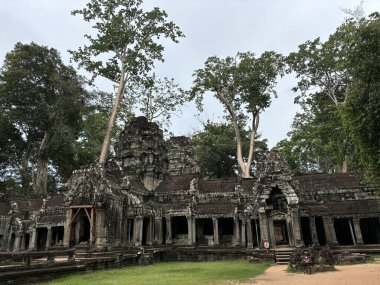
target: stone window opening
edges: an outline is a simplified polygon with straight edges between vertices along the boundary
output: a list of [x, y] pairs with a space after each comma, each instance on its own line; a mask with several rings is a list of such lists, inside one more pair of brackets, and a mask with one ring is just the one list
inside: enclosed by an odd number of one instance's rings
[[360, 221], [360, 226], [362, 234], [363, 242], [365, 244], [379, 244], [380, 242], [380, 224], [379, 219], [378, 217], [375, 217], [371, 218], [361, 218]]
[[198, 244], [209, 245], [213, 244], [213, 237], [214, 233], [213, 226], [213, 222], [211, 218], [199, 218], [201, 219], [196, 219], [196, 243]]
[[234, 222], [233, 218], [220, 218], [218, 219], [219, 235], [219, 239], [221, 244], [231, 244], [233, 240], [234, 230]]
[[356, 238], [355, 233], [353, 229], [352, 223], [352, 219], [350, 218], [335, 218], [334, 221], [334, 226], [336, 234], [337, 241], [339, 245], [355, 245], [356, 243]]
[[321, 216], [317, 216], [315, 217], [315, 221], [317, 236], [318, 242], [320, 246], [325, 246], [326, 244], [326, 237], [323, 220]]

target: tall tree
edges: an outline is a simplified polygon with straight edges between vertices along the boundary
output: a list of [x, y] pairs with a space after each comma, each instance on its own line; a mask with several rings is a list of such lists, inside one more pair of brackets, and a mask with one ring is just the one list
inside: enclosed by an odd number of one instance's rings
[[338, 32], [345, 35], [350, 35], [350, 52], [348, 53], [347, 62], [351, 71], [352, 77], [352, 82], [347, 90], [347, 101], [342, 111], [345, 124], [358, 151], [358, 162], [359, 163], [369, 179], [378, 183], [380, 182], [380, 13], [373, 13], [368, 18], [354, 19], [350, 19], [340, 28]]
[[[329, 162], [330, 167], [316, 167], [320, 170], [348, 172], [348, 162], [350, 162], [351, 170], [360, 169], [368, 172], [371, 169], [379, 169], [376, 165], [379, 157], [378, 120], [378, 101], [379, 63], [378, 59], [379, 47], [379, 13], [374, 13], [367, 18], [361, 17], [360, 9], [354, 11], [354, 18], [348, 18], [329, 38], [326, 42], [322, 42], [318, 39], [301, 44], [298, 51], [290, 54], [287, 59], [291, 70], [296, 72], [299, 81], [294, 91], [300, 92], [295, 101], [301, 105], [303, 112], [296, 115], [290, 141], [280, 143], [293, 159], [302, 157], [308, 160]], [[342, 167], [338, 166], [339, 160]]]
[[57, 156], [73, 142], [79, 129], [81, 120], [80, 111], [83, 106], [87, 94], [83, 87], [83, 81], [72, 68], [63, 64], [57, 50], [33, 43], [29, 44], [17, 43], [12, 51], [7, 54], [0, 72], [0, 107], [11, 124], [21, 135], [24, 142], [21, 161], [22, 168], [23, 186], [27, 187], [26, 183], [30, 177], [26, 178], [30, 162], [35, 163], [36, 167], [36, 179], [33, 185], [36, 192], [41, 193], [47, 193], [48, 165], [49, 159], [58, 163]]
[[[255, 140], [259, 123], [260, 113], [265, 109], [270, 106], [272, 96], [276, 96], [275, 87], [277, 77], [283, 73], [282, 56], [274, 52], [264, 52], [261, 56], [256, 58], [253, 53], [248, 52], [244, 53], [239, 53], [234, 57], [229, 57], [222, 59], [215, 56], [207, 59], [204, 68], [195, 71], [194, 75], [195, 79], [190, 94], [190, 98], [195, 98], [199, 108], [202, 109], [202, 100], [206, 92], [210, 91], [222, 103], [234, 129], [236, 141], [236, 158], [240, 174], [244, 177], [250, 177], [251, 167], [255, 146]], [[240, 126], [247, 117], [251, 120], [248, 155], [243, 155], [243, 144]]]
[[[218, 178], [225, 177], [234, 176], [238, 170], [236, 162], [236, 155], [235, 134], [233, 126], [231, 124], [223, 123], [214, 123], [207, 121], [203, 126], [203, 130], [196, 133], [192, 136], [192, 142], [195, 148], [197, 159], [202, 175]], [[255, 145], [254, 156], [254, 160], [257, 161], [263, 154], [268, 149], [266, 140], [260, 140], [258, 135]], [[247, 154], [249, 147], [249, 140], [250, 132], [241, 127], [241, 131], [243, 146], [243, 152]]]
[[[143, 80], [139, 82], [132, 82], [126, 91], [126, 96], [130, 98], [135, 98], [133, 104], [135, 104], [141, 113], [146, 117], [149, 122], [156, 122], [161, 128], [170, 127], [170, 120], [173, 115], [178, 115], [180, 108], [186, 101], [185, 92], [175, 82], [173, 78], [159, 78], [153, 73], [152, 75], [148, 76]], [[123, 106], [120, 111], [123, 112], [125, 107]]]
[[160, 37], [168, 38], [175, 42], [183, 35], [179, 28], [172, 22], [167, 20], [167, 13], [158, 8], [145, 12], [141, 8], [142, 0], [92, 0], [81, 10], [72, 11], [73, 15], [81, 14], [85, 21], [94, 23], [93, 27], [96, 31], [96, 36], [85, 35], [90, 43], [77, 51], [71, 51], [74, 60], [79, 62], [79, 66], [92, 73], [94, 77], [102, 76], [110, 80], [117, 85], [117, 92], [99, 159], [99, 164], [104, 164], [108, 154], [112, 132], [116, 120], [118, 109], [122, 100], [127, 82], [141, 80], [153, 67], [155, 60], [163, 60], [163, 46], [159, 41]]

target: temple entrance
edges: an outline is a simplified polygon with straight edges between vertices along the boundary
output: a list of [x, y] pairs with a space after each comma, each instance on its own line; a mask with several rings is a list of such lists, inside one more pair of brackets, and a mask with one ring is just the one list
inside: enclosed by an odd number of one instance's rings
[[310, 221], [309, 217], [301, 217], [300, 220], [302, 235], [303, 241], [306, 247], [312, 245], [312, 238], [311, 234]]
[[230, 244], [233, 242], [234, 228], [234, 222], [233, 218], [219, 218], [218, 221], [219, 234], [219, 238], [220, 244], [224, 244], [225, 245]]
[[352, 220], [347, 218], [338, 218], [334, 219], [334, 225], [337, 241], [340, 245], [355, 245], [355, 239], [356, 241], [355, 235], [352, 224]]
[[184, 216], [177, 216], [171, 218], [172, 234], [172, 240], [174, 244], [187, 244], [188, 242], [188, 227], [187, 218]]
[[38, 251], [42, 251], [45, 250], [46, 246], [47, 236], [48, 231], [46, 227], [42, 228], [37, 228], [37, 249]]
[[274, 236], [276, 245], [284, 245], [289, 244], [289, 240], [287, 230], [286, 221], [284, 220], [279, 220], [277, 221], [273, 221], [274, 232]]
[[257, 219], [253, 219], [251, 220], [252, 238], [252, 243], [254, 247], [259, 247], [259, 246], [261, 242], [261, 238], [260, 229], [259, 220]]
[[62, 226], [58, 226], [56, 227], [52, 227], [52, 238], [51, 245], [54, 246], [58, 246], [63, 245], [64, 231], [64, 227]]
[[360, 226], [362, 234], [363, 242], [365, 244], [376, 244], [380, 243], [380, 224], [379, 219], [380, 218], [377, 217], [373, 218], [364, 218], [360, 219]]
[[72, 216], [70, 228], [70, 246], [85, 245], [90, 245], [94, 242], [95, 238], [94, 226], [95, 224], [95, 209], [91, 206], [72, 206]]
[[317, 234], [318, 242], [320, 246], [325, 246], [326, 244], [326, 237], [325, 233], [323, 220], [321, 216], [316, 216], [315, 219], [316, 230]]
[[214, 233], [213, 228], [213, 222], [211, 218], [204, 218], [202, 219], [196, 219], [196, 243], [202, 245], [212, 245], [214, 241], [213, 238]]

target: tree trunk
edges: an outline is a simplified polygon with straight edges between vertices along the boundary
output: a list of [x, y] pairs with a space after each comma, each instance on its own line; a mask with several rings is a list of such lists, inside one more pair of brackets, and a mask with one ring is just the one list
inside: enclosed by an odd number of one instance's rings
[[22, 156], [21, 169], [21, 178], [22, 190], [25, 192], [29, 191], [31, 179], [29, 171], [29, 161], [30, 155], [28, 151], [25, 151]]
[[48, 162], [46, 159], [42, 158], [38, 158], [37, 161], [36, 181], [36, 186], [35, 188], [37, 193], [40, 194], [44, 195], [47, 194], [47, 190], [48, 170]]
[[112, 136], [112, 132], [115, 124], [118, 110], [125, 90], [125, 86], [126, 82], [124, 76], [124, 72], [122, 72], [121, 77], [118, 88], [117, 94], [115, 100], [114, 106], [113, 106], [110, 118], [105, 137], [103, 143], [101, 153], [99, 159], [99, 164], [100, 164], [104, 165], [106, 161], [108, 154], [110, 146]]
[[342, 165], [342, 171], [340, 172], [344, 173], [348, 173], [349, 172], [349, 168], [348, 155], [345, 155]]
[[48, 161], [47, 152], [50, 139], [48, 132], [45, 132], [44, 138], [42, 139], [37, 157], [37, 161], [36, 182], [34, 188], [34, 192], [41, 194], [47, 194], [47, 190], [48, 170]]
[[251, 112], [253, 113], [252, 126], [252, 130], [251, 134], [250, 139], [249, 153], [247, 159], [247, 163], [245, 167], [245, 178], [250, 178], [251, 176], [250, 174], [251, 166], [253, 159], [255, 144], [255, 142], [257, 131], [259, 124], [259, 110], [257, 113]]

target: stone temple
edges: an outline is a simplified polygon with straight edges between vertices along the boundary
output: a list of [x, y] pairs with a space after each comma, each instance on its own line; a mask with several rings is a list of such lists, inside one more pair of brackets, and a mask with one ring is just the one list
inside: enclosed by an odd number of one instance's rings
[[46, 197], [30, 198], [8, 195], [0, 195], [0, 248], [4, 251], [40, 251], [64, 248], [86, 248], [96, 251], [125, 250], [137, 248], [160, 248], [179, 259], [184, 256], [195, 257], [211, 255], [215, 258], [227, 254], [244, 255], [248, 252], [262, 249], [265, 242], [273, 249], [284, 247], [289, 248], [305, 245], [328, 245], [332, 247], [343, 247], [370, 248], [380, 244], [380, 189], [363, 183], [360, 175], [347, 173], [292, 175], [287, 164], [278, 151], [274, 150], [267, 153], [264, 160], [258, 163], [254, 178], [246, 179], [235, 177], [224, 179], [205, 179], [199, 176], [195, 155], [189, 137], [174, 137], [165, 141], [162, 132], [157, 124], [148, 122], [144, 117], [137, 117], [121, 133], [119, 141], [115, 146], [116, 156], [103, 167], [95, 166], [85, 167], [74, 172], [62, 191]]

